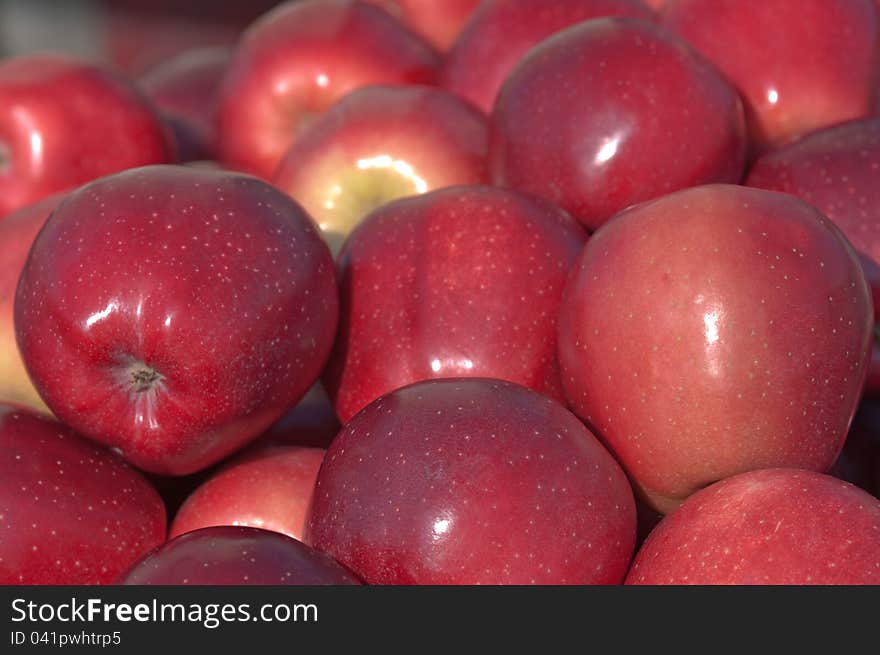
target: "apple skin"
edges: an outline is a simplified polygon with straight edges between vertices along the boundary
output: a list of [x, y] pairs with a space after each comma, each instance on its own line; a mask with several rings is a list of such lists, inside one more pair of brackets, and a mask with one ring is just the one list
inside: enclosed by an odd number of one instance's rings
[[107, 68], [66, 56], [46, 54], [11, 58], [0, 62], [0, 217], [50, 195], [83, 184], [103, 175], [138, 166], [174, 161], [176, 157], [170, 135], [151, 104], [133, 84]]
[[651, 23], [637, 19], [614, 17], [597, 19], [565, 29], [536, 46], [518, 63], [500, 92], [491, 117], [489, 165], [493, 183], [541, 196], [563, 207], [592, 231], [627, 206], [687, 187], [714, 182], [740, 182], [746, 150], [744, 117], [740, 100], [734, 90], [712, 66], [673, 35]]
[[766, 0], [752, 3], [745, 12], [741, 0], [679, 0], [668, 4], [663, 13], [663, 24], [685, 38], [713, 62], [735, 84], [744, 100], [753, 148], [757, 153], [778, 146], [810, 131], [848, 120], [873, 114], [880, 59], [878, 55], [878, 17], [872, 0]]
[[292, 446], [277, 446], [251, 449], [235, 458], [196, 489], [182, 505], [172, 523], [169, 534], [170, 538], [201, 528], [219, 525], [249, 526], [280, 532], [301, 541], [307, 506], [311, 499], [317, 475], [325, 450]]
[[325, 554], [318, 552], [298, 541], [280, 533], [251, 527], [214, 526], [180, 535], [145, 557], [119, 578], [115, 584], [126, 585], [356, 585], [361, 584], [352, 574]]
[[78, 585], [108, 584], [138, 559], [166, 540], [166, 519], [164, 505], [155, 490], [133, 469], [115, 455], [83, 439], [62, 424], [24, 409], [0, 403], [0, 584], [38, 584]]
[[0, 403], [5, 402], [21, 405], [44, 414], [51, 414], [30, 380], [18, 350], [15, 334], [13, 304], [19, 277], [34, 239], [50, 214], [64, 198], [63, 194], [55, 194], [0, 219]]
[[518, 62], [531, 48], [560, 30], [590, 19], [616, 15], [655, 20], [654, 13], [638, 0], [485, 0], [474, 13], [446, 58], [441, 75], [441, 84], [490, 114], [501, 85]]
[[236, 49], [220, 90], [217, 118], [218, 149], [221, 161], [232, 168], [249, 172], [270, 180], [283, 155], [310, 122], [343, 96], [357, 88], [372, 84], [429, 84], [435, 81], [441, 58], [429, 45], [381, 9], [365, 3], [346, 0], [304, 0], [284, 3], [258, 20], [245, 32]]
[[285, 155], [272, 183], [296, 199], [318, 223], [333, 252], [337, 253], [351, 230], [365, 215], [392, 200], [454, 185], [487, 184], [486, 158], [488, 145], [487, 119], [479, 111], [450, 93], [424, 86], [368, 86], [349, 93], [314, 122]]
[[369, 216], [352, 234], [338, 260], [340, 287], [340, 330], [323, 381], [343, 423], [379, 396], [412, 382], [441, 377], [492, 377], [516, 382], [560, 400], [564, 399], [556, 355], [556, 320], [562, 291], [568, 274], [587, 237], [575, 221], [558, 207], [512, 191], [493, 187], [453, 187], [389, 203]]
[[559, 403], [520, 386], [499, 380], [451, 378], [418, 383], [395, 391], [371, 404], [348, 423], [331, 445], [321, 467], [306, 524], [305, 542], [339, 560], [368, 584], [618, 584], [623, 579], [633, 552], [636, 528], [636, 509], [630, 485], [616, 461], [578, 419]]
[[715, 585], [876, 585], [880, 579], [880, 501], [858, 488], [829, 476], [809, 471], [786, 469], [767, 469], [748, 472], [726, 479], [696, 493], [655, 528], [637, 554], [626, 580], [627, 584], [656, 585], [672, 584]]
[[297, 404], [297, 405], [269, 427], [253, 446], [296, 446], [326, 449], [341, 428], [336, 412], [322, 384], [318, 381]]
[[216, 158], [215, 114], [219, 89], [232, 55], [232, 49], [227, 47], [212, 47], [187, 50], [162, 63], [140, 78], [139, 83], [171, 128], [174, 135], [180, 161], [210, 160]]
[[208, 467], [253, 439], [291, 407], [317, 379], [332, 345], [337, 320], [338, 302], [332, 258], [312, 220], [295, 202], [268, 184], [250, 176], [179, 166], [153, 166], [120, 173], [91, 183], [69, 194], [38, 235], [20, 278], [15, 304], [17, 342], [31, 379], [53, 413], [83, 435], [119, 449], [126, 459], [148, 472], [182, 476]]
[[776, 467], [828, 470], [840, 451], [861, 394], [867, 370], [874, 321], [870, 292], [855, 252], [835, 225], [811, 206], [790, 195], [730, 185], [710, 185], [675, 193], [622, 212], [590, 238], [564, 291], [559, 318], [559, 357], [566, 396], [573, 409], [610, 447], [646, 500], [665, 514], [693, 492], [720, 479], [752, 469]]
[[875, 496], [880, 497], [880, 402], [875, 398], [867, 398], [862, 400], [854, 418], [841, 454], [830, 471], [832, 475], [859, 487]]
[[442, 52], [447, 51], [458, 36], [468, 19], [479, 5], [481, 0], [366, 0], [372, 4], [379, 6], [404, 23]]

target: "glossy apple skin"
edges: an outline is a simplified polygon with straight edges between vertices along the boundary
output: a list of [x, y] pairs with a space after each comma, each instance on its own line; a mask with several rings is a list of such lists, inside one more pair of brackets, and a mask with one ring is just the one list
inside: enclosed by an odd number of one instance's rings
[[449, 186], [485, 184], [488, 180], [486, 165], [488, 142], [487, 119], [479, 111], [450, 93], [424, 86], [371, 86], [357, 90], [346, 96], [315, 121], [286, 154], [272, 183], [288, 193], [301, 204], [318, 223], [335, 254], [353, 227], [371, 211], [392, 200]]
[[32, 384], [18, 350], [15, 334], [13, 305], [19, 277], [34, 239], [50, 214], [63, 198], [63, 194], [56, 194], [0, 219], [0, 401], [21, 405], [45, 414], [51, 413]]
[[221, 88], [218, 104], [217, 127], [219, 154], [222, 161], [233, 168], [250, 172], [270, 180], [283, 155], [314, 117], [322, 113], [343, 96], [357, 88], [371, 84], [431, 84], [440, 65], [440, 57], [430, 46], [384, 11], [368, 4], [346, 0], [304, 0], [283, 4], [254, 23], [244, 34], [237, 47]]
[[665, 26], [680, 34], [713, 62], [736, 86], [744, 99], [752, 144], [757, 153], [780, 145], [810, 131], [848, 120], [872, 115], [878, 74], [878, 18], [872, 0], [767, 0], [751, 3], [745, 12], [740, 0], [679, 0], [668, 4], [663, 13]]
[[313, 222], [298, 205], [270, 185], [250, 176], [179, 166], [157, 166], [132, 170], [99, 180], [71, 193], [52, 215], [36, 239], [20, 279], [15, 304], [16, 337], [25, 365], [42, 398], [58, 417], [84, 435], [119, 449], [128, 460], [151, 473], [183, 475], [205, 468], [253, 439], [297, 402], [319, 375], [334, 339], [338, 303], [332, 259]]
[[420, 35], [440, 51], [448, 50], [460, 33], [469, 18], [479, 5], [481, 0], [366, 0], [370, 3], [381, 7]]
[[215, 114], [219, 88], [232, 55], [232, 49], [225, 47], [189, 49], [157, 66], [139, 80], [141, 86], [153, 102], [173, 131], [180, 161], [210, 160], [216, 158]]
[[306, 526], [305, 541], [349, 567], [368, 584], [617, 584], [623, 579], [632, 555], [636, 529], [635, 505], [630, 485], [617, 463], [580, 421], [559, 403], [520, 386], [499, 380], [454, 378], [416, 383], [378, 399], [349, 422], [331, 445], [320, 470]]
[[166, 521], [164, 505], [155, 490], [133, 469], [115, 455], [81, 438], [68, 428], [48, 418], [14, 406], [0, 404], [0, 584], [90, 584], [108, 584], [146, 553], [164, 542], [166, 534]]
[[639, 0], [486, 0], [472, 16], [446, 58], [441, 76], [443, 86], [465, 98], [489, 114], [492, 109], [495, 99], [502, 84], [519, 61], [532, 47], [563, 29], [587, 20], [608, 16], [628, 16], [654, 21], [654, 14]]
[[713, 182], [739, 182], [743, 170], [746, 146], [742, 105], [734, 90], [711, 65], [671, 34], [647, 21], [617, 17], [598, 19], [570, 27], [533, 48], [514, 69], [498, 96], [490, 123], [490, 174], [494, 183], [532, 193], [562, 206], [592, 231], [625, 207], [686, 187]]
[[7, 59], [0, 63], [0, 216], [50, 195], [87, 182], [101, 176], [132, 167], [174, 161], [175, 157], [169, 134], [150, 103], [133, 84], [106, 68], [60, 55], [34, 55]]
[[767, 469], [744, 473], [722, 481], [696, 493], [656, 527], [637, 554], [627, 578], [627, 584], [762, 585], [806, 585], [877, 584], [880, 577], [880, 500], [849, 484], [816, 472], [787, 469]]
[[808, 204], [788, 195], [732, 185], [709, 185], [672, 194], [621, 213], [590, 238], [564, 291], [559, 320], [559, 357], [566, 396], [572, 407], [614, 451], [638, 489], [659, 511], [668, 512], [693, 492], [720, 479], [755, 468], [784, 467], [826, 471], [836, 459], [860, 397], [867, 369], [873, 326], [871, 295], [856, 255], [837, 227]]
[[372, 214], [354, 231], [337, 261], [341, 288], [339, 333], [323, 379], [342, 423], [379, 396], [412, 382], [440, 377], [493, 377], [515, 382], [561, 400], [563, 395], [556, 355], [556, 317], [565, 280], [585, 241], [586, 235], [572, 218], [558, 208], [518, 193], [492, 187], [455, 187], [389, 203]]
[[218, 525], [250, 526], [280, 532], [301, 541], [306, 510], [311, 499], [318, 472], [325, 450], [292, 446], [277, 446], [254, 449], [240, 455], [212, 476], [190, 495], [178, 512], [170, 528], [170, 538], [196, 529]]
[[120, 585], [354, 585], [361, 584], [351, 573], [327, 556], [290, 537], [276, 532], [250, 527], [214, 526], [180, 535], [145, 557], [117, 580]]

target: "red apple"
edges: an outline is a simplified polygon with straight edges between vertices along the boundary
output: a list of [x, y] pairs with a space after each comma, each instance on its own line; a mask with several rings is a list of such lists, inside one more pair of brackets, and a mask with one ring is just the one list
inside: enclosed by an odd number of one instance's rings
[[444, 377], [494, 377], [518, 383], [561, 400], [563, 396], [556, 354], [556, 320], [563, 285], [586, 237], [575, 221], [557, 207], [511, 191], [492, 187], [455, 187], [393, 202], [374, 212], [353, 232], [338, 262], [341, 290], [340, 331], [323, 380], [343, 423], [373, 400], [394, 389], [416, 381]]
[[321, 468], [306, 525], [305, 542], [334, 557], [370, 584], [613, 584], [621, 582], [632, 556], [637, 516], [631, 489], [618, 464], [577, 418], [557, 402], [510, 382], [474, 378], [435, 380], [408, 386], [377, 400], [348, 423], [330, 447]]
[[492, 108], [499, 89], [514, 67], [528, 50], [560, 30], [590, 19], [617, 15], [654, 20], [654, 14], [639, 0], [486, 0], [473, 15], [446, 58], [441, 78], [445, 87], [467, 99], [488, 113]]
[[333, 251], [337, 252], [350, 232], [368, 213], [392, 200], [454, 185], [487, 183], [486, 160], [488, 136], [485, 116], [453, 95], [437, 89], [415, 86], [369, 86], [348, 94], [311, 126], [286, 154], [273, 181], [274, 185], [290, 194], [316, 219]]
[[862, 400], [855, 416], [842, 451], [830, 472], [834, 476], [858, 486], [876, 496], [880, 497], [880, 401], [874, 398]]
[[348, 0], [305, 0], [285, 3], [260, 19], [245, 32], [235, 52], [220, 91], [217, 129], [220, 158], [230, 166], [270, 178], [283, 155], [310, 122], [343, 96], [356, 88], [372, 84], [432, 83], [441, 59], [433, 49], [383, 10], [365, 3]]
[[50, 214], [63, 198], [63, 194], [56, 194], [0, 219], [0, 402], [12, 402], [46, 414], [51, 413], [32, 384], [18, 350], [15, 337], [13, 303], [20, 274], [34, 239]]
[[144, 555], [165, 540], [166, 522], [164, 506], [156, 491], [136, 472], [115, 455], [86, 441], [55, 421], [9, 405], [0, 405], [0, 584], [107, 584]]
[[220, 85], [231, 58], [232, 48], [216, 47], [188, 50], [160, 64], [140, 79], [140, 84], [162, 114], [174, 133], [180, 159], [184, 161], [211, 160], [216, 156], [215, 117], [217, 97]]
[[714, 68], [674, 36], [649, 22], [628, 18], [602, 18], [568, 28], [533, 48], [514, 69], [497, 99], [490, 125], [490, 172], [495, 183], [539, 195], [562, 206], [592, 230], [623, 208], [682, 188], [710, 182], [739, 182], [745, 158], [745, 130], [741, 103], [735, 91]]
[[849, 484], [815, 472], [786, 469], [769, 469], [744, 473], [722, 481], [696, 493], [656, 527], [638, 553], [627, 577], [627, 584], [762, 585], [851, 585], [880, 583], [880, 500]]
[[372, 4], [378, 5], [403, 22], [441, 51], [447, 50], [458, 36], [469, 17], [480, 4], [480, 0], [366, 0]]
[[316, 383], [296, 405], [264, 432], [254, 446], [295, 446], [321, 448], [325, 449], [341, 429], [341, 425], [326, 391], [320, 383]]
[[206, 528], [181, 535], [145, 557], [118, 579], [117, 584], [131, 585], [356, 585], [361, 583], [344, 568], [327, 556], [286, 535], [258, 528], [222, 526]]
[[301, 539], [306, 510], [311, 499], [316, 477], [325, 452], [321, 449], [290, 446], [277, 446], [253, 449], [234, 459], [197, 488], [181, 506], [170, 528], [170, 538], [204, 527], [227, 525], [248, 526], [280, 532], [296, 539]]
[[21, 276], [15, 303], [17, 341], [28, 371], [44, 401], [61, 420], [90, 437], [119, 449], [129, 461], [153, 473], [183, 475], [209, 466], [260, 434], [303, 395], [319, 375], [334, 338], [338, 301], [331, 255], [313, 222], [295, 202], [269, 185], [251, 176], [179, 166], [159, 166], [137, 169], [98, 180], [71, 193], [39, 233]]
[[11, 58], [0, 62], [0, 216], [50, 195], [84, 183], [103, 175], [138, 166], [170, 161], [175, 157], [169, 134], [150, 103], [131, 83], [110, 70], [95, 64], [60, 55], [36, 55]]
[[756, 151], [774, 147], [808, 132], [846, 120], [868, 116], [873, 112], [875, 91], [880, 62], [878, 55], [878, 18], [872, 0], [765, 0], [750, 3], [746, 11], [741, 0], [679, 0], [668, 4], [664, 13], [664, 24], [685, 38], [714, 63], [737, 87], [745, 102], [751, 138]]
[[639, 490], [657, 509], [667, 512], [696, 490], [731, 475], [753, 469], [775, 467], [828, 470], [839, 453], [862, 391], [874, 325], [870, 292], [856, 254], [835, 225], [809, 205], [790, 195], [728, 185], [712, 185], [675, 193], [621, 213], [591, 237], [564, 292], [559, 321], [559, 356], [566, 395], [573, 408], [611, 447]]

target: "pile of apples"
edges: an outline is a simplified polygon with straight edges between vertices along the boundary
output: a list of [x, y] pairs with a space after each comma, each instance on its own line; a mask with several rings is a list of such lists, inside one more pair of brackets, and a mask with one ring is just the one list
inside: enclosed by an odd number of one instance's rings
[[874, 316], [880, 284], [880, 3], [868, 0], [303, 0], [281, 4], [249, 27], [234, 48], [189, 51], [134, 81], [100, 64], [55, 54], [13, 57], [0, 64], [0, 584], [880, 584], [880, 368]]

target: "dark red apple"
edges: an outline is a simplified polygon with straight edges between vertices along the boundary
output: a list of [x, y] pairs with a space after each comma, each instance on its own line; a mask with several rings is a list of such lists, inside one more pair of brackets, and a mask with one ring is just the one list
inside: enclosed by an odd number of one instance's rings
[[862, 400], [854, 418], [841, 453], [830, 472], [834, 476], [858, 486], [876, 496], [880, 497], [880, 401], [874, 398], [868, 398]]
[[316, 219], [333, 251], [337, 252], [352, 229], [369, 212], [394, 199], [455, 185], [487, 183], [486, 159], [488, 139], [486, 119], [481, 113], [453, 95], [438, 89], [418, 86], [370, 86], [352, 92], [318, 118], [286, 154], [273, 181], [274, 185], [290, 194]]
[[627, 578], [627, 584], [762, 585], [875, 585], [880, 583], [880, 500], [849, 484], [816, 472], [786, 469], [769, 469], [744, 473], [722, 481], [696, 493], [655, 528], [639, 551]]
[[113, 454], [79, 437], [68, 428], [52, 420], [9, 405], [0, 405], [0, 584], [107, 584], [149, 551], [164, 542], [166, 534], [165, 509], [157, 493], [138, 473]]
[[305, 541], [336, 558], [370, 584], [617, 584], [623, 579], [633, 553], [637, 516], [631, 489], [618, 464], [577, 418], [557, 402], [517, 385], [495, 379], [437, 379], [402, 388], [372, 403], [347, 424], [329, 449], [320, 470], [306, 526]]
[[743, 169], [746, 149], [743, 110], [736, 92], [710, 64], [670, 33], [649, 22], [628, 18], [601, 18], [571, 27], [535, 46], [518, 64], [499, 93], [490, 124], [490, 172], [495, 183], [539, 195], [565, 208], [590, 229], [597, 228], [620, 209], [679, 189], [709, 182], [739, 182]]
[[559, 321], [559, 355], [565, 392], [572, 407], [611, 447], [637, 487], [655, 507], [666, 513], [698, 489], [731, 475], [753, 469], [779, 467], [828, 470], [839, 453], [858, 402], [866, 375], [874, 321], [870, 292], [855, 252], [837, 227], [807, 203], [789, 195], [729, 185], [712, 185], [675, 193], [622, 212], [591, 237], [564, 292]]
[[280, 532], [296, 539], [302, 539], [302, 532], [307, 508], [312, 496], [316, 478], [325, 450], [292, 446], [275, 446], [252, 449], [231, 461], [196, 489], [181, 506], [170, 528], [170, 538], [204, 527], [227, 525], [248, 526]]
[[150, 103], [133, 84], [107, 68], [66, 56], [46, 54], [11, 58], [0, 62], [0, 216], [57, 192], [88, 182], [100, 176], [133, 167], [171, 161], [175, 158], [169, 134]]
[[119, 449], [129, 461], [153, 473], [183, 475], [205, 468], [252, 440], [288, 410], [317, 379], [334, 339], [338, 303], [332, 259], [314, 223], [294, 201], [266, 183], [250, 176], [179, 166], [158, 166], [136, 169], [98, 180], [71, 193], [52, 215], [36, 239], [20, 279], [15, 304], [15, 323], [19, 348], [28, 371], [43, 400], [60, 419], [87, 436]]
[[782, 144], [810, 131], [851, 119], [869, 116], [873, 113], [880, 62], [878, 55], [878, 17], [872, 0], [763, 0], [749, 3], [746, 11], [741, 0], [679, 0], [668, 4], [664, 12], [664, 25], [680, 34], [713, 62], [737, 87], [745, 102], [752, 144], [757, 152]]
[[560, 30], [590, 19], [617, 15], [654, 20], [654, 14], [639, 0], [485, 0], [474, 13], [446, 58], [441, 76], [442, 85], [467, 99], [488, 113], [492, 108], [499, 89], [514, 67], [528, 50]]
[[258, 528], [223, 526], [205, 528], [184, 534], [170, 541], [144, 558], [118, 579], [116, 584], [127, 585], [355, 585], [361, 584], [355, 577], [331, 558], [286, 535]]
[[264, 432], [254, 446], [295, 446], [321, 448], [325, 449], [340, 430], [341, 425], [331, 402], [322, 384], [316, 383], [296, 405]]
[[229, 166], [270, 178], [284, 153], [310, 122], [343, 96], [356, 88], [372, 84], [426, 84], [434, 81], [441, 59], [430, 46], [384, 11], [369, 4], [347, 0], [304, 0], [285, 3], [261, 18], [245, 32], [234, 54], [220, 92], [217, 129], [220, 158]]
[[480, 0], [366, 0], [372, 4], [378, 5], [403, 22], [441, 51], [447, 50], [455, 40], [471, 14], [480, 5]]
[[379, 396], [415, 381], [445, 377], [493, 377], [516, 382], [561, 400], [563, 396], [556, 355], [556, 320], [563, 285], [587, 237], [574, 220], [557, 207], [512, 191], [490, 187], [455, 187], [389, 203], [372, 214], [353, 232], [338, 260], [341, 292], [340, 331], [323, 381], [343, 423]]

